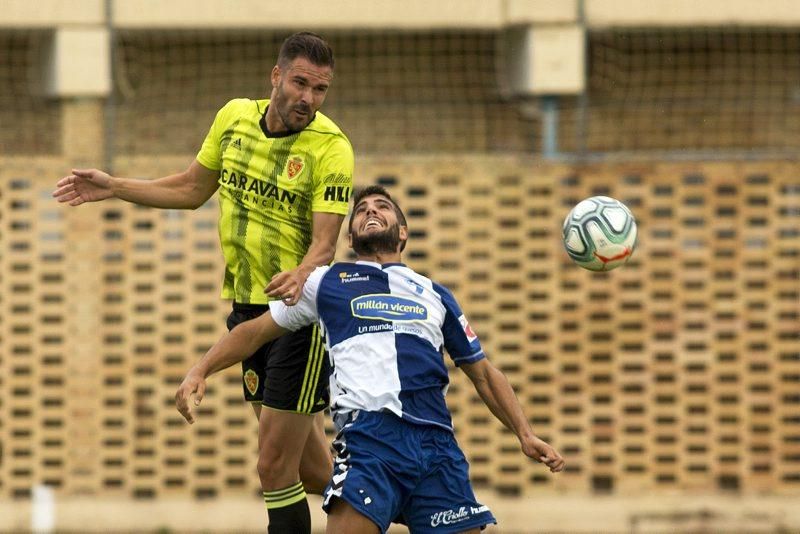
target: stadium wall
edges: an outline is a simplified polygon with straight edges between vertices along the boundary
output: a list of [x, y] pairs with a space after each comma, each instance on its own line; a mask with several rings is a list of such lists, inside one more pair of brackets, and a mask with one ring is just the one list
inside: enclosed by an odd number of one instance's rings
[[[740, 516], [739, 504], [761, 508], [761, 520], [775, 526], [800, 524], [782, 503], [797, 496], [800, 473], [797, 323], [800, 312], [797, 166], [787, 162], [599, 164], [580, 166], [546, 163], [529, 156], [360, 156], [357, 183], [383, 183], [396, 192], [411, 220], [412, 240], [405, 254], [407, 263], [452, 287], [495, 363], [507, 373], [538, 432], [561, 448], [570, 463], [566, 472], [554, 477], [520, 455], [514, 438], [493, 419], [458, 371], [448, 395], [460, 441], [468, 454], [476, 487], [510, 524], [535, 516], [539, 500], [575, 502], [599, 497], [615, 504], [592, 520], [613, 527], [636, 519], [673, 525], [703, 519], [705, 509], [719, 526]], [[97, 510], [129, 503], [132, 511], [173, 501], [177, 510], [225, 502], [242, 503], [256, 493], [254, 424], [241, 399], [237, 372], [216, 377], [200, 411], [198, 424], [188, 427], [173, 408], [173, 393], [186, 369], [220, 335], [227, 306], [218, 300], [220, 266], [213, 201], [196, 212], [158, 211], [115, 202], [73, 210], [58, 206], [48, 197], [55, 179], [102, 142], [100, 131], [85, 130], [80, 155], [36, 159], [4, 157], [0, 166], [2, 272], [0, 314], [0, 439], [0, 492], [10, 507], [26, 504], [35, 485], [50, 486], [76, 522], [84, 512], [73, 504], [90, 495]], [[617, 196], [632, 208], [640, 225], [640, 247], [626, 268], [600, 275], [579, 270], [564, 259], [559, 236], [562, 215], [579, 199], [596, 194]], [[169, 158], [129, 157], [115, 162], [122, 175], [160, 175], [191, 160], [191, 154]], [[566, 518], [542, 514], [540, 528], [584, 528], [587, 517]], [[182, 528], [178, 512], [160, 517], [171, 528]], [[699, 511], [694, 519], [679, 515], [679, 509]], [[0, 528], [20, 528], [8, 519]], [[92, 109], [73, 110], [86, 118]]]
[[[508, 374], [537, 430], [565, 453], [570, 468], [556, 477], [521, 458], [513, 438], [493, 421], [458, 371], [448, 398], [480, 494], [498, 513], [503, 532], [566, 531], [792, 531], [800, 528], [796, 501], [800, 485], [800, 233], [800, 192], [795, 95], [797, 36], [791, 29], [768, 27], [638, 28], [662, 2], [585, 2], [589, 28], [587, 104], [562, 98], [558, 147], [582, 157], [543, 159], [540, 104], [508, 93], [494, 25], [509, 22], [571, 24], [578, 2], [481, 2], [484, 18], [435, 15], [427, 27], [397, 31], [333, 31], [330, 37], [337, 52], [337, 79], [324, 109], [347, 131], [356, 147], [358, 184], [384, 183], [400, 198], [413, 223], [407, 263], [453, 287], [492, 359]], [[222, 266], [217, 240], [215, 202], [193, 212], [147, 210], [115, 201], [73, 210], [56, 205], [49, 195], [55, 181], [73, 167], [104, 165], [121, 175], [159, 176], [188, 166], [217, 108], [230, 97], [264, 95], [264, 80], [285, 31], [229, 31], [110, 28], [113, 86], [55, 99], [38, 90], [55, 26], [105, 26], [108, 5], [122, 14], [126, 3], [43, 1], [35, 12], [17, 1], [4, 1], [0, 40], [0, 532], [29, 529], [33, 488], [52, 487], [59, 530], [186, 529], [192, 520], [208, 529], [262, 530], [255, 465], [255, 423], [240, 399], [240, 380], [234, 371], [216, 379], [194, 426], [183, 424], [171, 400], [183, 372], [219, 337], [228, 306], [218, 298]], [[640, 245], [628, 267], [605, 275], [586, 273], [569, 264], [558, 239], [563, 216], [575, 202], [594, 193], [614, 196], [629, 204], [640, 222]], [[721, 2], [716, 19], [696, 5], [697, 24], [739, 21]], [[777, 1], [744, 23], [773, 22], [787, 5]], [[602, 5], [628, 8], [605, 16]], [[663, 13], [676, 26], [685, 18]]]

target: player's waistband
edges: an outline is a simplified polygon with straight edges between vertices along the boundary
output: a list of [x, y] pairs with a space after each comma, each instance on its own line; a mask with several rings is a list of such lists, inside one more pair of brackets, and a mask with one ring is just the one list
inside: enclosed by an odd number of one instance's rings
[[269, 309], [269, 304], [257, 304], [239, 303], [235, 301], [232, 304], [233, 311], [246, 313], [251, 312], [263, 312]]
[[424, 419], [405, 413], [401, 416], [386, 408], [371, 411], [369, 410], [333, 408], [332, 417], [335, 428], [337, 432], [342, 430], [345, 426], [356, 420], [362, 412], [369, 415], [366, 417], [375, 416], [380, 416], [408, 424], [420, 429], [434, 429], [454, 434], [454, 430], [452, 426], [439, 421]]

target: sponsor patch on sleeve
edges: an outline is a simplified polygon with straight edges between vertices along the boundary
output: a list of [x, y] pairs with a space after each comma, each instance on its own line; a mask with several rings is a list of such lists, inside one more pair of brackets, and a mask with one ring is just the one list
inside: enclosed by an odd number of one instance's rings
[[458, 319], [467, 338], [470, 343], [476, 340], [478, 336], [474, 332], [469, 324], [467, 318], [462, 314]]

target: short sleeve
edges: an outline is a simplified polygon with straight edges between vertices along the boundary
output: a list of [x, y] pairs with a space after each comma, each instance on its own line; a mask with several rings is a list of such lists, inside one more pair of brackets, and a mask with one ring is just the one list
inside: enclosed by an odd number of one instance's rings
[[346, 215], [349, 208], [349, 200], [353, 185], [354, 159], [353, 149], [346, 137], [337, 135], [331, 145], [319, 163], [319, 172], [316, 173], [314, 195], [312, 203], [312, 211]]
[[199, 152], [196, 157], [197, 161], [205, 167], [211, 170], [220, 170], [222, 167], [220, 146], [222, 134], [225, 129], [225, 119], [228, 114], [227, 111], [232, 101], [218, 111]]
[[315, 269], [308, 278], [303, 288], [302, 295], [298, 302], [292, 306], [287, 306], [281, 301], [272, 301], [269, 303], [271, 315], [277, 324], [286, 329], [293, 331], [298, 330], [318, 320], [317, 303], [317, 295], [322, 278], [329, 268], [328, 266], [322, 266]]
[[456, 365], [474, 363], [486, 357], [477, 336], [472, 329], [451, 292], [447, 288], [434, 283], [434, 288], [440, 297], [445, 310], [445, 315], [442, 330], [445, 348]]

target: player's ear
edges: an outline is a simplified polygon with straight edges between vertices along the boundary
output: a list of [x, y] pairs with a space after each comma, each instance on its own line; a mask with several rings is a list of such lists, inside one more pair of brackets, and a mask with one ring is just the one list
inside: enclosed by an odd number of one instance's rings
[[281, 72], [280, 66], [276, 64], [273, 68], [271, 72], [270, 79], [272, 87], [277, 88], [280, 82]]
[[407, 226], [399, 226], [399, 235], [400, 245], [399, 250], [402, 252], [404, 249], [409, 235]]

